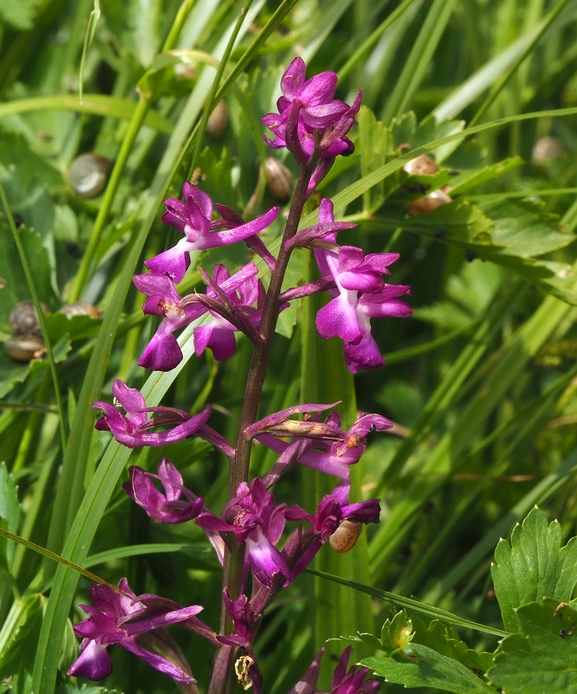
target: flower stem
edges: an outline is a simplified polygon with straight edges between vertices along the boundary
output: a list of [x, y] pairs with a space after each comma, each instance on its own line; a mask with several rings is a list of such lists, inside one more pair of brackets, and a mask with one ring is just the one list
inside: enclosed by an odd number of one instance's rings
[[[296, 234], [307, 197], [307, 189], [316, 161], [312, 161], [301, 168], [288, 217], [275, 269], [272, 274], [264, 305], [260, 329], [262, 341], [255, 346], [248, 374], [237, 439], [235, 460], [230, 470], [228, 500], [236, 497], [239, 483], [248, 481], [251, 448], [251, 441], [244, 435], [245, 429], [257, 420], [258, 410], [279, 312], [279, 299], [282, 285], [292, 249], [286, 247], [286, 242]], [[240, 594], [242, 581], [244, 554], [243, 546], [232, 552], [226, 550], [223, 573], [223, 590], [227, 588], [232, 601], [236, 600]], [[221, 633], [230, 634], [233, 629], [232, 621], [228, 615], [223, 603], [221, 617]], [[229, 690], [230, 678], [222, 678], [222, 684]], [[211, 694], [219, 694], [224, 690], [214, 691], [211, 687]]]

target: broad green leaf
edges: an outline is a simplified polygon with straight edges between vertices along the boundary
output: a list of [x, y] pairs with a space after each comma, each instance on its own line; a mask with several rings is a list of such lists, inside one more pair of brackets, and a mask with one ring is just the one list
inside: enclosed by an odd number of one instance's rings
[[35, 651], [42, 614], [42, 607], [46, 600], [45, 596], [38, 594], [31, 594], [15, 600], [0, 632], [0, 679], [4, 679], [18, 675], [25, 671], [31, 672], [33, 664], [29, 655]]
[[555, 598], [560, 602], [570, 600], [577, 581], [577, 538], [573, 538], [561, 549], [561, 527], [556, 519], [548, 524], [545, 514], [536, 506], [525, 519], [521, 525], [517, 524], [513, 530], [510, 543], [501, 538], [495, 550], [495, 561], [492, 567], [492, 574], [496, 595], [500, 606], [505, 627], [510, 632], [520, 632], [520, 626], [516, 611], [521, 606], [545, 597]]
[[149, 65], [160, 45], [160, 35], [162, 19], [163, 4], [162, 0], [127, 0], [123, 3], [119, 3], [112, 0], [101, 0], [101, 10], [108, 26], [124, 56], [130, 55], [134, 58], [143, 66]]
[[486, 166], [479, 170], [466, 171], [452, 179], [451, 184], [451, 196], [456, 196], [470, 190], [474, 187], [495, 179], [523, 165], [523, 161], [519, 156], [514, 156], [503, 160], [495, 164]]
[[24, 30], [32, 28], [38, 7], [42, 4], [42, 0], [3, 0], [0, 4], [0, 21], [11, 25], [18, 30]]
[[497, 200], [479, 204], [480, 209], [492, 220], [495, 226], [492, 236], [492, 243], [501, 248], [500, 252], [524, 258], [539, 256], [567, 246], [575, 241], [575, 235], [561, 232], [558, 220], [555, 216], [546, 214], [542, 205], [529, 200]]
[[393, 653], [392, 657], [370, 657], [362, 660], [361, 665], [369, 668], [376, 674], [395, 684], [402, 684], [406, 688], [429, 687], [460, 694], [469, 694], [474, 693], [485, 694], [497, 691], [493, 687], [486, 683], [476, 674], [456, 660], [440, 654], [431, 648], [413, 642], [409, 645]]
[[[17, 528], [20, 514], [20, 506], [18, 498], [17, 489], [12, 476], [9, 474], [5, 462], [0, 462], [0, 526], [11, 532], [15, 532]], [[0, 538], [0, 566], [7, 570], [11, 562], [14, 551], [14, 546], [12, 542], [7, 542], [4, 538]]]
[[489, 678], [509, 694], [564, 694], [577, 690], [577, 643], [575, 633], [576, 620], [573, 607], [550, 598], [539, 602], [534, 602], [522, 606], [516, 611], [521, 633], [512, 635], [503, 640], [496, 652], [495, 659], [495, 667], [489, 671]]

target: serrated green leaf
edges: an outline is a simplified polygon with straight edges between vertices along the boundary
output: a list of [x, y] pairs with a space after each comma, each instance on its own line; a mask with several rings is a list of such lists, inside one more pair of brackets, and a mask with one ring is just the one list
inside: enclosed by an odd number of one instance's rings
[[544, 212], [544, 206], [531, 200], [522, 200], [504, 199], [479, 204], [480, 209], [494, 222], [494, 229], [492, 235], [493, 244], [502, 248], [500, 252], [524, 258], [535, 257], [567, 246], [575, 241], [575, 235], [561, 232], [557, 218]]
[[489, 671], [489, 678], [509, 694], [563, 694], [577, 690], [577, 637], [574, 633], [577, 620], [574, 613], [569, 605], [560, 604], [558, 600], [546, 599], [541, 602], [535, 602], [520, 607], [517, 611], [518, 622], [522, 633], [512, 635], [504, 639], [497, 650], [495, 657], [495, 667]]
[[403, 685], [407, 688], [424, 687], [431, 687], [460, 694], [469, 694], [474, 693], [485, 694], [496, 691], [493, 687], [486, 683], [477, 675], [456, 660], [440, 654], [431, 648], [418, 644], [413, 643], [408, 646], [395, 652], [391, 658], [379, 657], [366, 658], [361, 661], [362, 665], [369, 668], [376, 674], [383, 677], [389, 682]]
[[524, 520], [522, 525], [517, 524], [512, 533], [511, 544], [502, 538], [495, 549], [495, 562], [492, 567], [492, 576], [505, 627], [509, 632], [519, 632], [521, 628], [516, 610], [522, 606], [545, 597], [553, 598], [561, 602], [570, 600], [577, 581], [577, 538], [572, 538], [564, 547], [560, 548], [561, 530], [559, 523], [555, 520], [548, 524], [546, 517], [542, 511], [535, 507]]
[[479, 652], [472, 649], [461, 639], [455, 629], [450, 625], [438, 620], [433, 620], [427, 625], [418, 618], [413, 618], [413, 627], [415, 631], [413, 643], [417, 643], [431, 648], [442, 655], [453, 658], [469, 669], [478, 673], [486, 673], [493, 663], [493, 654], [485, 652]]

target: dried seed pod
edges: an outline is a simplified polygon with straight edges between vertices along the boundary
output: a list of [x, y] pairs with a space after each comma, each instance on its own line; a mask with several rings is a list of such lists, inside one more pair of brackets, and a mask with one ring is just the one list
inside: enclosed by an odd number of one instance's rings
[[75, 159], [72, 163], [69, 170], [69, 178], [70, 184], [77, 194], [83, 197], [93, 197], [99, 194], [104, 188], [107, 181], [110, 165], [110, 161], [104, 157], [100, 155], [92, 153], [84, 153]]
[[[10, 323], [14, 332], [20, 335], [29, 334], [33, 334], [41, 337], [41, 331], [40, 324], [34, 303], [33, 301], [29, 300], [17, 304], [10, 314]], [[43, 304], [41, 304], [43, 313], [48, 313], [48, 308]]]
[[33, 334], [22, 334], [9, 339], [5, 344], [6, 351], [12, 359], [25, 362], [34, 359], [41, 359], [46, 352], [44, 342], [37, 336]]
[[100, 318], [102, 315], [102, 311], [87, 303], [80, 301], [79, 301], [64, 305], [59, 309], [59, 313], [63, 313], [69, 319], [75, 316], [83, 315], [92, 318]]
[[228, 112], [225, 100], [220, 100], [207, 120], [206, 134], [212, 137], [217, 137], [223, 133], [227, 126], [228, 122]]
[[410, 175], [432, 175], [438, 172], [439, 168], [433, 159], [426, 155], [421, 155], [411, 160], [403, 166], [403, 170]]
[[362, 523], [351, 521], [345, 519], [340, 524], [336, 531], [329, 537], [329, 542], [334, 551], [340, 553], [344, 553], [350, 551], [356, 543], [360, 535], [362, 528]]
[[291, 172], [287, 167], [274, 157], [267, 157], [265, 164], [265, 173], [267, 186], [272, 195], [280, 202], [284, 203], [288, 201], [293, 191], [293, 177]]
[[541, 138], [535, 143], [532, 154], [532, 159], [534, 163], [541, 164], [547, 161], [554, 159], [563, 153], [564, 149], [562, 143], [558, 139], [548, 136]]
[[409, 208], [409, 214], [412, 216], [425, 214], [441, 206], [452, 202], [452, 198], [442, 189], [438, 189], [419, 199], [411, 201]]

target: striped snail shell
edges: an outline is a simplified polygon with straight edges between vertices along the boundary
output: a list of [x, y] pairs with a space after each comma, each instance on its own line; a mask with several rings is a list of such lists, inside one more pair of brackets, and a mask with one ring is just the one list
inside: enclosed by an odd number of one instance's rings
[[13, 360], [27, 362], [35, 358], [39, 359], [43, 357], [45, 353], [45, 345], [41, 338], [33, 334], [21, 334], [9, 339], [5, 344], [5, 350]]
[[[10, 324], [15, 333], [19, 335], [29, 334], [41, 337], [41, 327], [33, 300], [27, 300], [19, 303], [15, 306], [10, 315]], [[48, 308], [43, 304], [41, 304], [43, 313], [48, 313]]]
[[438, 172], [439, 168], [433, 159], [426, 155], [421, 155], [409, 161], [403, 166], [403, 170], [410, 175], [432, 175]]
[[293, 177], [291, 171], [277, 159], [273, 157], [267, 157], [265, 164], [265, 175], [268, 189], [275, 198], [280, 202], [287, 202], [293, 191]]
[[102, 311], [91, 305], [85, 302], [78, 301], [69, 304], [65, 304], [59, 309], [59, 313], [62, 313], [69, 319], [75, 316], [88, 316], [91, 318], [102, 318]]
[[100, 155], [92, 153], [84, 153], [75, 159], [72, 163], [69, 170], [69, 178], [70, 184], [77, 194], [83, 197], [93, 197], [99, 194], [104, 188], [106, 184], [110, 165], [110, 161], [104, 157]]
[[339, 553], [344, 553], [350, 551], [356, 543], [360, 535], [362, 528], [362, 523], [351, 521], [345, 519], [340, 524], [336, 531], [329, 537], [329, 542], [333, 550]]

